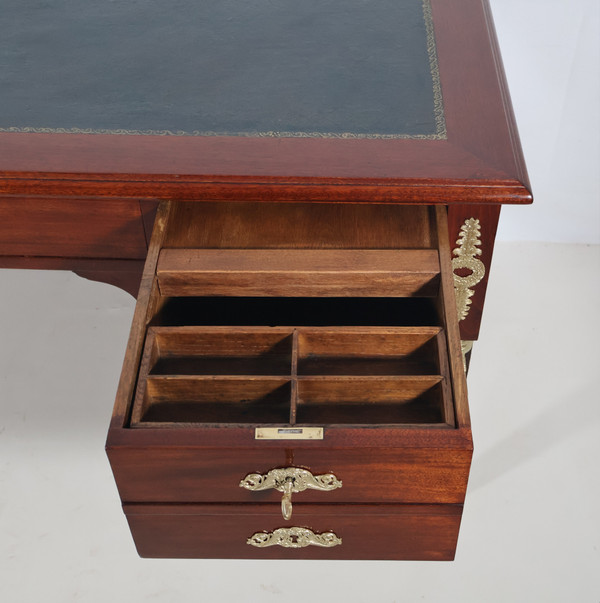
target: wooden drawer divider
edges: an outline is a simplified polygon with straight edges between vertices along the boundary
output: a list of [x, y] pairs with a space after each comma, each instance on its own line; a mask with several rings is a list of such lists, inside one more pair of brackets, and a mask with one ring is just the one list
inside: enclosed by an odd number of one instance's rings
[[151, 327], [148, 331], [131, 421], [131, 427], [175, 427], [184, 424], [385, 424], [454, 426], [454, 412], [448, 382], [449, 378], [443, 331], [438, 327], [378, 328], [305, 328]]

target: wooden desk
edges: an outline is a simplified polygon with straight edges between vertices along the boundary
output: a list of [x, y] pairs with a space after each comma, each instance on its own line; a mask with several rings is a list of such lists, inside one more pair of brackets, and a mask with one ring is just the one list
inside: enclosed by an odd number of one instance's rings
[[[162, 499], [158, 484], [168, 470], [192, 480], [190, 470], [214, 472], [225, 448], [258, 455], [247, 472], [228, 459], [223, 470], [230, 477], [291, 463], [297, 450], [305, 468], [318, 456], [332, 465], [342, 449], [357, 455], [341, 472], [362, 476], [359, 458], [375, 447], [381, 452], [375, 464], [387, 478], [420, 487], [367, 495], [349, 485], [330, 493], [331, 517], [365, 505], [379, 531], [391, 522], [399, 535], [405, 529], [418, 544], [413, 547], [364, 545], [366, 558], [450, 558], [453, 554], [470, 459], [468, 412], [456, 366], [460, 361], [460, 342], [477, 340], [501, 204], [531, 203], [531, 195], [487, 0], [383, 0], [367, 5], [357, 0], [257, 2], [250, 6], [237, 0], [202, 3], [183, 1], [177, 11], [150, 1], [141, 15], [134, 3], [101, 6], [61, 1], [42, 8], [23, 3], [8, 13], [9, 27], [0, 47], [3, 109], [0, 115], [0, 267], [71, 269], [85, 277], [112, 283], [136, 295], [146, 267], [108, 445], [118, 484], [142, 555], [209, 556], [313, 555], [357, 557], [361, 548], [281, 550], [211, 544], [197, 547], [166, 535], [202, 532], [215, 503], [255, 504], [252, 513], [271, 517], [274, 498], [241, 498], [242, 488], [207, 498], [179, 483]], [[437, 298], [437, 319], [418, 327], [441, 328], [440, 363], [435, 370], [447, 381], [439, 421], [452, 429], [408, 429], [408, 414], [392, 429], [384, 421], [337, 429], [331, 425], [344, 420], [315, 410], [327, 434], [322, 442], [255, 442], [253, 421], [246, 419], [233, 428], [218, 413], [221, 436], [201, 418], [195, 428], [168, 429], [132, 424], [132, 409], [142, 424], [149, 393], [135, 393], [137, 375], [144, 384], [143, 346], [148, 326], [162, 327], [159, 309], [178, 299], [205, 296], [272, 299], [300, 296], [321, 299], [322, 324], [344, 328], [401, 328], [384, 308], [385, 299]], [[382, 315], [383, 324], [335, 321], [325, 306], [335, 289], [346, 305]], [[282, 387], [306, 388], [314, 400], [328, 398], [293, 373], [304, 352], [294, 343]], [[168, 441], [172, 451], [136, 482], [132, 473], [151, 447]], [[180, 524], [169, 533], [169, 518], [155, 524], [149, 503], [167, 503]], [[439, 532], [413, 533], [416, 517], [445, 528], [444, 545], [432, 546]], [[306, 525], [312, 522], [319, 495], [307, 492], [299, 514]], [[292, 324], [286, 337], [316, 341], [306, 321]], [[198, 504], [191, 532], [182, 504]], [[158, 203], [164, 200], [162, 220], [154, 229], [154, 246], [148, 255]], [[258, 313], [246, 327], [269, 324], [264, 306]], [[208, 446], [201, 461], [186, 460], [189, 451]], [[451, 483], [440, 478], [443, 463], [453, 467]], [[436, 457], [440, 449], [454, 450], [458, 457]], [[420, 278], [428, 293], [410, 287]], [[454, 283], [459, 312], [449, 296]], [[385, 337], [409, 337], [399, 330]]]

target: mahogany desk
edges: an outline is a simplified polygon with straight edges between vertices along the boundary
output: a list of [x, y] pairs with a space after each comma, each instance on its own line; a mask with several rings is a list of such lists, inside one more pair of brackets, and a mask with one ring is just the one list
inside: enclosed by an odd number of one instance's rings
[[529, 204], [532, 198], [487, 0], [312, 0], [179, 2], [175, 8], [157, 1], [102, 4], [61, 0], [44, 6], [31, 2], [9, 3], [0, 56], [0, 267], [64, 269], [118, 286], [139, 297], [106, 448], [139, 552], [144, 556], [450, 559], [454, 554], [472, 450], [462, 359], [478, 335], [501, 204]]

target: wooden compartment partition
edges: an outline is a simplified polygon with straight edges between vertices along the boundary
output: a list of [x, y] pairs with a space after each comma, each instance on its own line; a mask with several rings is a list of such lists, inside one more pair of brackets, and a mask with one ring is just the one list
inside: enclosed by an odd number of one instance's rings
[[449, 375], [444, 353], [445, 343], [442, 330], [436, 327], [382, 328], [306, 328], [150, 327], [148, 331], [132, 413], [131, 426], [174, 426], [187, 423], [252, 424], [419, 424], [424, 423], [454, 425], [454, 417], [448, 385]]
[[261, 249], [242, 250], [220, 249], [177, 249], [162, 249], [158, 260], [157, 277], [162, 294], [171, 296], [218, 295], [267, 296], [317, 296], [370, 297], [393, 296], [433, 296], [439, 287], [439, 261], [437, 252], [431, 249], [375, 250], [340, 250], [286, 249], [277, 251]]

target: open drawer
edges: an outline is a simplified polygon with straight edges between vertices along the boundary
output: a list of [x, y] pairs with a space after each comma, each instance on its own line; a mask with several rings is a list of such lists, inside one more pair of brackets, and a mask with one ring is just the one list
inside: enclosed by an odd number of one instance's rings
[[[444, 207], [280, 204], [166, 203], [159, 208], [107, 441], [107, 450], [122, 501], [127, 504], [230, 504], [265, 505], [262, 512], [287, 520], [295, 503], [369, 504], [455, 505], [454, 517], [465, 497], [472, 447]], [[372, 558], [418, 558], [400, 548]], [[153, 533], [144, 518], [143, 541]], [[199, 556], [209, 556], [206, 547], [198, 546]], [[160, 547], [142, 547], [160, 556]], [[450, 557], [446, 542], [442, 558]], [[163, 555], [178, 556], [166, 548]]]

